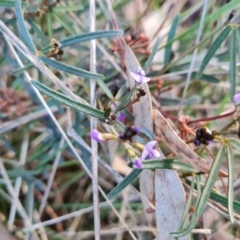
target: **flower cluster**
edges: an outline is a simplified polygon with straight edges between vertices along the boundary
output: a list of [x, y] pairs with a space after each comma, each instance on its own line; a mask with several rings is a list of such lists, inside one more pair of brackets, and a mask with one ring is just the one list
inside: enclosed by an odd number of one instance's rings
[[[145, 146], [139, 143], [134, 143], [133, 145], [141, 151], [142, 151], [141, 157], [137, 157], [136, 153], [131, 148], [127, 149], [126, 149], [128, 154], [132, 160], [133, 164], [134, 167], [138, 168], [142, 168], [142, 161], [146, 159], [152, 159], [160, 157], [160, 153], [156, 150], [155, 151], [154, 147], [157, 142], [158, 141], [149, 141]], [[102, 133], [95, 129], [93, 129], [90, 133], [90, 137], [100, 143], [105, 141], [108, 140], [116, 139], [124, 141], [132, 141], [132, 137], [136, 135], [140, 131], [140, 127], [127, 127], [124, 133], [119, 134], [119, 136], [113, 135], [115, 134], [106, 133]]]
[[[98, 142], [103, 142], [107, 140], [117, 139], [120, 141], [125, 141], [123, 142], [129, 141], [133, 146], [134, 144], [136, 148], [142, 152], [141, 157], [138, 157], [135, 152], [135, 150], [131, 147], [125, 147], [127, 152], [129, 156], [132, 160], [133, 162], [133, 166], [137, 168], [142, 168], [142, 161], [146, 159], [151, 159], [160, 157], [160, 153], [156, 150], [155, 151], [154, 147], [157, 142], [158, 141], [152, 141], [148, 142], [145, 146], [138, 143], [132, 143], [132, 138], [139, 133], [140, 129], [140, 128], [136, 126], [134, 127], [126, 127], [124, 133], [120, 133], [118, 136], [113, 134], [107, 133], [102, 133], [95, 129], [93, 129], [90, 133], [90, 137]], [[136, 82], [140, 84], [148, 82], [151, 78], [146, 77], [145, 71], [140, 67], [139, 66], [135, 72], [131, 72], [132, 77], [136, 80]], [[117, 105], [114, 101], [105, 111], [104, 113], [106, 118], [109, 119], [111, 115], [111, 111], [117, 109]], [[137, 100], [142, 96], [146, 94], [144, 90], [139, 86], [137, 86]], [[125, 119], [125, 115], [121, 113], [118, 115], [113, 115], [120, 121]]]

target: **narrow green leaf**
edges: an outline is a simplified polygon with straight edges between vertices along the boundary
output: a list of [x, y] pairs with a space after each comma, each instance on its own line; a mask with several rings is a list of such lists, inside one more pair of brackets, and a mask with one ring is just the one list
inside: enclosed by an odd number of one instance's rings
[[232, 148], [230, 144], [227, 145], [228, 157], [228, 170], [229, 168], [228, 175], [228, 209], [230, 220], [233, 224], [234, 222], [233, 203], [233, 191], [234, 173], [234, 158]]
[[67, 65], [63, 63], [53, 60], [44, 56], [40, 56], [41, 60], [47, 64], [57, 69], [66, 73], [81, 77], [87, 78], [90, 79], [103, 80], [104, 78], [104, 76], [99, 74], [92, 73], [88, 71], [72, 66]]
[[[180, 99], [172, 98], [170, 98], [160, 97], [160, 101], [162, 106], [174, 106], [179, 104], [180, 103]], [[199, 96], [193, 96], [195, 97], [188, 98], [183, 101], [183, 104], [186, 105], [192, 105], [200, 102], [201, 101], [201, 97]]]
[[193, 193], [194, 188], [195, 176], [193, 176], [191, 182], [191, 184], [190, 191], [189, 191], [187, 203], [182, 217], [181, 222], [180, 222], [178, 231], [182, 229], [183, 227], [189, 212], [191, 205], [192, 201]]
[[97, 109], [95, 109], [88, 105], [83, 104], [68, 97], [58, 92], [51, 89], [40, 83], [36, 81], [31, 81], [32, 85], [36, 87], [38, 90], [42, 92], [63, 104], [64, 104], [76, 110], [91, 116], [95, 117], [99, 119], [104, 119], [104, 113], [101, 111]]
[[[17, 1], [13, 0], [1, 0], [0, 3], [0, 7], [15, 7], [15, 2]], [[21, 3], [22, 7], [25, 7], [29, 5], [28, 2], [24, 2], [24, 1]]]
[[219, 150], [215, 160], [212, 165], [212, 167], [207, 180], [205, 186], [203, 190], [196, 209], [196, 216], [199, 217], [201, 216], [204, 210], [210, 195], [211, 191], [218, 176], [219, 171], [221, 166], [221, 164], [224, 158], [225, 152], [225, 146], [222, 144]]
[[[179, 19], [179, 15], [176, 15], [176, 16], [173, 21], [173, 23], [169, 32], [168, 38], [167, 42], [169, 42], [173, 40], [175, 36], [177, 27], [178, 25]], [[164, 65], [167, 65], [169, 62], [171, 57], [172, 49], [172, 44], [169, 45], [169, 46], [165, 48]]]
[[126, 84], [123, 84], [120, 89], [119, 88], [117, 95], [116, 93], [115, 99], [117, 99], [118, 100], [121, 96], [122, 98], [122, 96], [125, 92], [127, 88]]
[[236, 39], [237, 44], [235, 45], [237, 45], [238, 55], [238, 59], [240, 59], [240, 29], [239, 27], [236, 31], [236, 33], [237, 41]]
[[107, 197], [110, 199], [117, 195], [119, 193], [130, 184], [136, 179], [141, 172], [143, 170], [135, 169], [131, 171], [131, 173], [126, 176], [123, 181], [118, 184], [110, 193], [108, 193]]
[[156, 138], [153, 132], [150, 130], [146, 128], [141, 127], [140, 132], [140, 133], [145, 135], [146, 136], [151, 140], [155, 140]]
[[231, 30], [231, 28], [232, 27], [228, 26], [224, 28], [220, 34], [216, 39], [208, 50], [208, 51], [204, 58], [200, 67], [200, 69], [198, 75], [200, 76], [203, 72], [205, 68], [220, 46], [227, 37]]
[[232, 138], [228, 138], [229, 143], [233, 146], [231, 147], [233, 147], [239, 151], [240, 151], [240, 140], [238, 139]]
[[[177, 237], [181, 237], [186, 235], [190, 233], [194, 228], [196, 226], [198, 222], [198, 217], [195, 212], [192, 217], [190, 224], [186, 227], [176, 232], [171, 233], [172, 236]], [[196, 176], [197, 192], [197, 203], [198, 205], [199, 201], [201, 194], [200, 176], [201, 175], [198, 175]]]
[[52, 16], [52, 12], [48, 12], [44, 15], [46, 15], [47, 24], [47, 28], [48, 36], [51, 40], [53, 37], [53, 25]]
[[198, 204], [200, 199], [202, 190], [201, 185], [201, 176], [199, 175], [198, 174], [196, 178], [197, 190], [197, 199], [196, 206]]
[[21, 5], [21, 0], [16, 0], [15, 3], [16, 13], [17, 21], [19, 28], [20, 33], [24, 41], [30, 50], [34, 53], [36, 52], [36, 49], [33, 42], [28, 30], [25, 24], [22, 12]]
[[[219, 79], [218, 79], [214, 77], [209, 75], [203, 74], [200, 76], [199, 77], [197, 72], [193, 72], [191, 76], [192, 80], [196, 80], [194, 79], [201, 81], [203, 81], [211, 83], [218, 83], [220, 82]], [[182, 77], [185, 78], [187, 77], [187, 74], [181, 74]]]
[[114, 113], [118, 113], [117, 112], [122, 110], [122, 108], [123, 110], [125, 106], [130, 102], [133, 95], [135, 91], [135, 88], [132, 88], [130, 92], [127, 94], [125, 96], [122, 100], [118, 106], [114, 111]]
[[157, 51], [160, 44], [160, 38], [158, 37], [154, 45], [151, 53], [146, 62], [144, 67], [144, 71], [147, 73], [150, 67], [154, 57]]
[[25, 177], [36, 175], [40, 174], [42, 172], [38, 170], [37, 171], [35, 170], [28, 170], [22, 169], [18, 169], [16, 170], [11, 170], [7, 171], [8, 175], [10, 178]]
[[57, 12], [52, 12], [52, 14], [55, 18], [67, 31], [73, 35], [76, 35], [76, 32], [72, 25], [68, 22], [64, 16], [64, 14], [56, 13]]
[[193, 214], [190, 224], [185, 228], [180, 230], [181, 231], [173, 232], [170, 234], [174, 237], [181, 237], [186, 235], [190, 233], [194, 228], [197, 225], [198, 221], [198, 216], [197, 218], [196, 214]]
[[176, 170], [193, 173], [194, 172], [194, 168], [193, 168], [189, 165], [182, 162], [178, 160], [172, 159], [165, 159], [161, 160], [157, 159], [152, 159], [150, 160], [146, 160], [142, 162], [144, 170], [145, 169], [169, 169]]
[[[111, 38], [122, 35], [123, 33], [123, 31], [119, 30], [111, 30], [107, 31], [101, 31], [91, 32], [84, 34], [77, 35], [67, 38], [60, 40], [61, 46], [61, 48], [64, 48], [71, 45], [83, 42], [89, 41], [94, 39], [107, 38]], [[42, 52], [44, 52], [50, 48], [50, 44], [42, 49]]]
[[98, 82], [97, 80], [97, 83], [107, 96], [111, 99], [113, 99], [113, 97], [112, 93], [107, 86], [104, 81], [99, 80]]
[[238, 30], [233, 29], [230, 42], [229, 58], [229, 69], [230, 87], [230, 99], [233, 100], [233, 96], [235, 95], [236, 81], [236, 50], [237, 52], [236, 43], [236, 31]]
[[24, 72], [25, 71], [26, 71], [32, 68], [33, 67], [35, 66], [31, 63], [27, 64], [25, 67], [21, 68], [20, 68], [16, 70], [11, 74], [16, 75], [18, 75]]
[[68, 11], [80, 11], [84, 9], [82, 5], [74, 5], [70, 6], [54, 6], [52, 9], [53, 12], [64, 12], [64, 13]]
[[[228, 207], [228, 199], [224, 196], [218, 193], [214, 190], [212, 190], [210, 195], [210, 199], [211, 199], [219, 203], [225, 207]], [[234, 200], [233, 203], [233, 210], [239, 213], [240, 213], [240, 202]], [[189, 185], [192, 183], [188, 180], [186, 180], [186, 183]], [[200, 187], [203, 188], [203, 186]], [[196, 186], [195, 187], [196, 189]]]
[[[122, 112], [131, 122], [134, 122], [134, 118], [132, 114], [126, 109], [123, 109]], [[155, 138], [154, 137], [154, 139], [155, 139]]]
[[32, 29], [37, 36], [41, 41], [43, 45], [49, 44], [48, 43], [48, 41], [45, 35], [37, 25], [33, 19], [27, 19], [27, 21], [30, 25]]

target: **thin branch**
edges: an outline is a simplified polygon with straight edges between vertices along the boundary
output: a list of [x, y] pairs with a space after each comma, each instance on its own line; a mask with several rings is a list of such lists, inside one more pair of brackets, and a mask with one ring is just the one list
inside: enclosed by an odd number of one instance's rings
[[[100, 220], [99, 203], [98, 182], [98, 144], [95, 140], [91, 139], [92, 153], [92, 176], [93, 174], [92, 182], [94, 213], [94, 226], [95, 240], [99, 240], [100, 238]], [[90, 71], [94, 73], [96, 73], [96, 40], [91, 40], [90, 43]], [[90, 28], [90, 32], [94, 32], [96, 27], [95, 26], [95, 14], [96, 16], [95, 0], [89, 0], [89, 8]], [[93, 79], [91, 79], [90, 86], [90, 97], [91, 105], [92, 107], [96, 108], [96, 81]], [[97, 122], [92, 116], [91, 119], [91, 130], [97, 128]]]
[[[195, 62], [195, 60], [197, 52], [198, 49], [196, 48], [195, 49], [192, 56], [190, 65], [189, 70], [187, 75], [187, 79], [185, 85], [182, 97], [179, 105], [178, 116], [182, 115], [182, 110], [183, 102], [186, 96], [187, 90], [190, 83], [191, 77], [193, 70]], [[200, 22], [197, 36], [195, 44], [196, 47], [199, 44], [201, 38], [204, 22], [205, 17], [207, 10], [208, 0], [204, 0], [204, 3], [201, 18]]]
[[[27, 134], [25, 134], [23, 140], [21, 148], [20, 158], [19, 163], [20, 166], [24, 166], [27, 157], [27, 153], [29, 142], [29, 135]], [[8, 223], [8, 226], [9, 230], [13, 230], [13, 224], [15, 219], [17, 207], [17, 205], [14, 201], [13, 204], [11, 206]], [[20, 189], [22, 182], [22, 177], [17, 177], [15, 183], [15, 190], [16, 196], [18, 199], [19, 195]]]
[[43, 211], [45, 207], [50, 191], [55, 175], [57, 168], [59, 164], [60, 159], [62, 152], [61, 150], [64, 144], [64, 138], [62, 137], [60, 141], [58, 149], [60, 149], [59, 150], [54, 160], [51, 173], [49, 175], [47, 186], [44, 193], [39, 209], [39, 218], [40, 220]]

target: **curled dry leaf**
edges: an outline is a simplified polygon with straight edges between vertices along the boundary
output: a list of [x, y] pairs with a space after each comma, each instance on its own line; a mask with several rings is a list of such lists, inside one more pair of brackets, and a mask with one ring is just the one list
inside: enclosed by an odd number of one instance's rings
[[[153, 110], [153, 116], [155, 127], [155, 131], [160, 138], [169, 149], [177, 156], [181, 157], [181, 160], [195, 168], [195, 170], [199, 172], [200, 171], [206, 173], [208, 173], [211, 169], [212, 165], [205, 160], [200, 157], [181, 139], [168, 122], [159, 111], [155, 110]], [[220, 170], [219, 175], [226, 178], [227, 174], [225, 172], [221, 171]]]

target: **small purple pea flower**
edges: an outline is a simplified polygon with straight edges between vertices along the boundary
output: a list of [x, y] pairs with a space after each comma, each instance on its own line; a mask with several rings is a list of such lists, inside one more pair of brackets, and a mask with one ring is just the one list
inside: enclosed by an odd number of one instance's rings
[[137, 168], [142, 168], [142, 161], [146, 159], [146, 158], [149, 159], [159, 158], [160, 157], [160, 153], [156, 150], [155, 151], [154, 147], [157, 142], [158, 141], [150, 141], [152, 142], [148, 142], [144, 147], [141, 157], [136, 159], [133, 161], [133, 165]]
[[235, 105], [239, 105], [240, 103], [240, 94], [235, 94], [233, 97], [233, 99], [235, 103]]
[[94, 129], [90, 132], [90, 137], [98, 142], [102, 142], [106, 140], [102, 137], [102, 132], [101, 134], [98, 130]]
[[154, 147], [157, 142], [158, 141], [153, 141], [149, 142], [145, 145], [140, 159], [143, 160], [145, 160], [147, 157], [152, 158], [156, 158], [160, 157], [160, 153], [157, 150], [153, 149]]
[[143, 84], [141, 83], [145, 83], [151, 80], [149, 79], [151, 78], [146, 77], [145, 71], [140, 67], [138, 67], [135, 73], [131, 72], [130, 72], [132, 76], [138, 83]]
[[[122, 112], [119, 112], [115, 115], [117, 115], [117, 118], [116, 119], [122, 122], [126, 119], [126, 117]], [[112, 102], [112, 107], [114, 111], [117, 107], [117, 104], [114, 102]]]
[[142, 167], [142, 161], [138, 158], [134, 160], [133, 163], [134, 167], [138, 168], [139, 169], [143, 168]]

